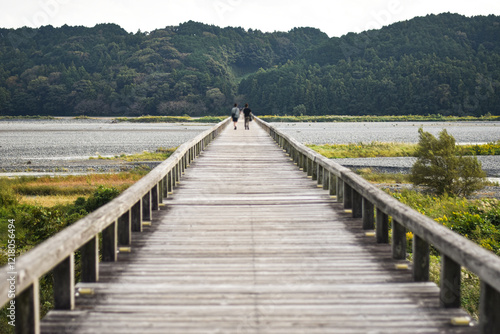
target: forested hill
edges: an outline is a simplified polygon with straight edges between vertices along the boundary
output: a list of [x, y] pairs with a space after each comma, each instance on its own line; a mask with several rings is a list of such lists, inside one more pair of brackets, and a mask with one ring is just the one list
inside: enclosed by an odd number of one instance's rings
[[350, 114], [355, 115], [378, 114], [424, 114], [483, 115], [488, 113], [500, 115], [500, 16], [468, 18], [451, 13], [418, 18], [359, 34], [351, 33], [339, 38], [331, 38], [315, 28], [297, 28], [287, 32], [266, 33], [238, 28], [224, 28], [192, 22], [144, 33], [129, 33], [115, 24], [103, 24], [90, 28], [65, 26], [58, 28], [47, 26], [36, 29], [0, 29], [0, 115], [77, 115], [100, 116], [168, 115], [202, 115], [227, 114], [233, 102], [249, 103], [256, 114]]

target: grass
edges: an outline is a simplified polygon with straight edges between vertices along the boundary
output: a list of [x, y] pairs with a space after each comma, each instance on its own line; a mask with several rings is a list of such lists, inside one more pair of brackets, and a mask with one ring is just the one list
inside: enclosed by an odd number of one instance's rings
[[[310, 145], [306, 145], [310, 148], [328, 158], [336, 159], [337, 158], [363, 158], [386, 157], [411, 157], [415, 156], [415, 152], [418, 144], [398, 143], [370, 142], [372, 143], [363, 143]], [[477, 145], [466, 145], [456, 146], [457, 152], [467, 156], [476, 155], [500, 155], [500, 141], [490, 143]]]
[[106, 157], [98, 156], [97, 158], [93, 157], [89, 159], [108, 160], [119, 160], [131, 162], [148, 161], [162, 161], [167, 159], [177, 148], [159, 148], [154, 152], [145, 151], [141, 153], [131, 154], [129, 155], [123, 154], [119, 156], [111, 157]]
[[20, 204], [39, 205], [37, 206], [51, 207], [60, 204], [66, 205], [72, 203], [79, 197], [86, 197], [93, 193], [99, 185], [116, 188], [120, 191], [124, 190], [141, 178], [145, 172], [124, 172], [113, 174], [93, 174], [73, 176], [39, 177], [23, 177], [15, 179], [3, 179], [2, 185], [12, 189]]
[[432, 121], [447, 122], [458, 121], [462, 122], [471, 121], [500, 121], [500, 116], [487, 115], [478, 117], [468, 116], [461, 117], [459, 116], [444, 116], [438, 114], [434, 115], [403, 115], [373, 116], [368, 115], [362, 116], [333, 115], [311, 116], [306, 115], [296, 116], [264, 115], [258, 117], [267, 122], [408, 122], [419, 121], [428, 122]]

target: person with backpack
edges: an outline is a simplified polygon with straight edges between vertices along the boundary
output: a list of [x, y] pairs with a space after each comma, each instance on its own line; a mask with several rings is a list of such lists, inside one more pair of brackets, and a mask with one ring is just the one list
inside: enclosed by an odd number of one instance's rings
[[236, 103], [235, 102], [234, 106], [231, 111], [232, 117], [232, 119], [234, 123], [234, 130], [238, 129], [237, 128], [237, 124], [240, 113], [240, 109], [238, 108], [238, 104]]

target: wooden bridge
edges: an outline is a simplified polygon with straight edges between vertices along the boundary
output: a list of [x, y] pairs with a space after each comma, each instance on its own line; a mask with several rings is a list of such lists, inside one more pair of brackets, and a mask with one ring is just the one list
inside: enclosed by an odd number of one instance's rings
[[[257, 118], [249, 131], [228, 127], [229, 119], [182, 146], [167, 160], [114, 200], [17, 259], [15, 270], [16, 288], [16, 332], [21, 333], [401, 333], [500, 333], [500, 258], [408, 208], [348, 170], [317, 154]], [[460, 266], [465, 266], [480, 276], [482, 283], [480, 324], [469, 321], [460, 306]], [[55, 310], [39, 321], [38, 279], [51, 270], [54, 275]], [[429, 244], [442, 252], [441, 287], [429, 282]], [[413, 265], [406, 260], [406, 230], [414, 233]], [[7, 305], [10, 286], [3, 278], [0, 287], [0, 302]], [[81, 281], [75, 285], [75, 251], [82, 267], [77, 270]], [[10, 277], [13, 268], [2, 268], [2, 277]], [[389, 245], [389, 217], [392, 217], [392, 237]]]

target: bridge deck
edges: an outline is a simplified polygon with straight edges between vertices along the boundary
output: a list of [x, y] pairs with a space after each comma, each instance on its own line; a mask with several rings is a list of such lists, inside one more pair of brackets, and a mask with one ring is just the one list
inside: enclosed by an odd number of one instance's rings
[[397, 270], [388, 245], [376, 244], [375, 238], [365, 236], [359, 219], [353, 219], [324, 191], [299, 170], [263, 130], [253, 124], [251, 131], [229, 127], [188, 168], [173, 196], [169, 197], [159, 211], [154, 212], [152, 226], [141, 233], [133, 233], [132, 253], [121, 253], [117, 263], [100, 263], [100, 283], [79, 283], [77, 287], [93, 287], [95, 294], [78, 296], [75, 311], [52, 311], [42, 320], [42, 333], [399, 333], [476, 333], [478, 327], [451, 327], [451, 317], [465, 315], [464, 311], [439, 308], [438, 289], [433, 283], [413, 283], [409, 270]]

